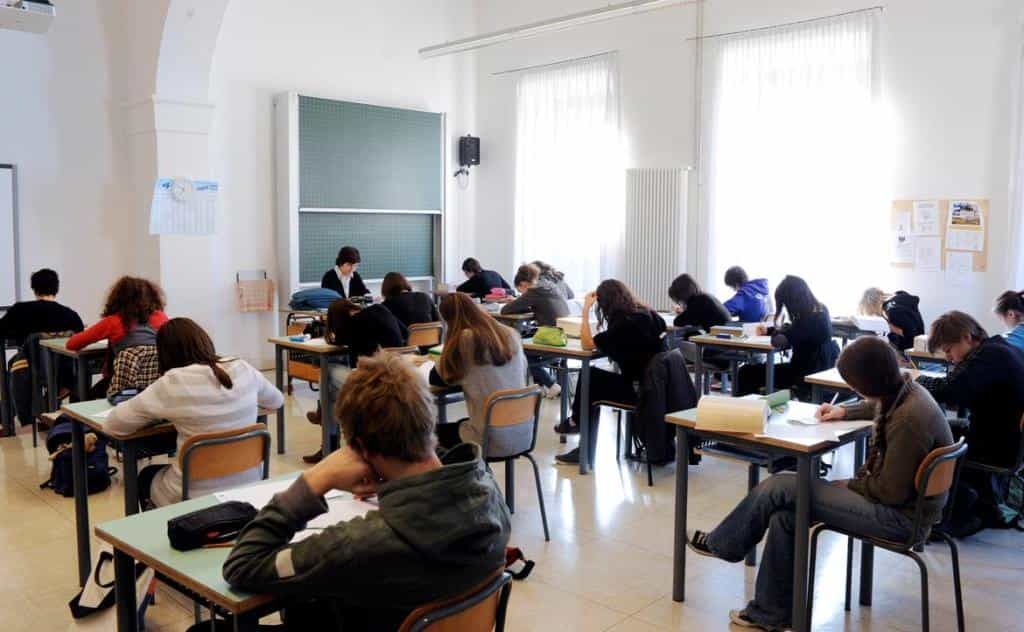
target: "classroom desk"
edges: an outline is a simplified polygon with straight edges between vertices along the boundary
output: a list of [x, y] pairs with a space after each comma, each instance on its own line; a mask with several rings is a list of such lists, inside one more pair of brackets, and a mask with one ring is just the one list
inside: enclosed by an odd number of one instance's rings
[[859, 329], [854, 323], [852, 319], [844, 317], [834, 317], [831, 319], [834, 337], [840, 338], [844, 347], [848, 344], [848, 342], [862, 336], [878, 336], [876, 332]]
[[[790, 457], [797, 459], [799, 479], [795, 521], [795, 553], [793, 575], [793, 631], [808, 632], [811, 622], [805, 621], [808, 586], [808, 556], [810, 521], [810, 489], [814, 460], [840, 446], [852, 442], [856, 444], [855, 465], [858, 469], [863, 461], [866, 440], [872, 429], [873, 421], [832, 422], [813, 426], [798, 426], [786, 423], [788, 418], [812, 416], [816, 407], [812, 404], [791, 402], [784, 413], [772, 413], [764, 436], [703, 430], [696, 428], [697, 408], [666, 414], [666, 422], [676, 425], [677, 453], [672, 599], [682, 603], [685, 599], [685, 570], [687, 533], [688, 457], [691, 434], [697, 440], [712, 440], [779, 458]], [[873, 548], [865, 545], [862, 549], [861, 584], [861, 602], [869, 606], [873, 573]]]
[[[328, 400], [329, 368], [328, 357], [347, 352], [345, 347], [328, 344], [324, 338], [318, 338], [303, 342], [292, 341], [288, 336], [270, 337], [268, 341], [275, 346], [275, 383], [280, 392], [285, 393], [284, 371], [287, 363], [285, 351], [297, 351], [318, 356], [320, 373], [319, 396], [321, 414], [322, 446], [325, 457], [331, 450], [330, 437], [334, 422], [330, 404]], [[283, 404], [277, 412], [277, 452], [282, 455], [285, 451], [285, 405]]]
[[214, 607], [223, 615], [229, 614], [237, 618], [235, 630], [255, 630], [259, 617], [281, 609], [284, 604], [272, 595], [247, 593], [230, 587], [222, 577], [222, 568], [231, 548], [211, 548], [182, 552], [171, 548], [167, 535], [167, 521], [175, 517], [219, 503], [215, 496], [208, 495], [127, 517], [103, 523], [96, 527], [96, 536], [114, 547], [115, 586], [118, 632], [135, 632], [139, 629], [137, 611], [134, 568], [136, 560], [153, 569], [163, 581], [200, 603]]
[[933, 353], [927, 351], [923, 351], [912, 349], [905, 349], [905, 354], [914, 364], [921, 362], [939, 364], [948, 367], [952, 364], [941, 352]]
[[[804, 381], [812, 386], [812, 402], [821, 404], [824, 400], [823, 390], [828, 390], [852, 393], [853, 389], [841, 377], [837, 367], [805, 376]], [[942, 373], [912, 369], [901, 369], [902, 373], [910, 375], [912, 379], [916, 380], [918, 376], [923, 375], [930, 377], [944, 377]]]
[[[78, 559], [78, 570], [80, 585], [84, 585], [90, 573], [91, 560], [89, 530], [89, 518], [84, 437], [85, 426], [101, 435], [111, 437], [106, 428], [106, 412], [113, 407], [106, 399], [69, 403], [60, 410], [72, 420], [72, 464]], [[141, 440], [153, 436], [171, 434], [176, 432], [170, 423], [159, 423], [130, 435], [114, 438], [120, 443], [122, 454], [122, 468], [124, 484], [124, 505], [126, 516], [139, 511], [137, 477], [138, 473], [137, 458], [137, 447]]]
[[92, 373], [89, 367], [89, 360], [106, 354], [109, 343], [105, 340], [91, 344], [78, 351], [72, 351], [66, 348], [67, 338], [40, 339], [40, 346], [45, 357], [43, 361], [46, 372], [48, 399], [47, 411], [52, 411], [58, 409], [57, 390], [57, 356], [69, 357], [75, 361], [77, 381], [76, 394], [79, 401], [83, 402], [88, 400]]
[[[531, 339], [523, 339], [523, 348], [526, 353], [531, 355], [561, 360], [578, 360], [581, 364], [579, 379], [579, 391], [582, 401], [590, 401], [590, 369], [592, 361], [605, 357], [599, 350], [584, 350], [579, 339], [569, 338], [566, 347], [558, 347], [536, 344]], [[591, 437], [590, 426], [590, 406], [581, 406], [579, 449], [579, 471], [581, 475], [587, 474], [592, 466], [596, 452], [596, 435]], [[563, 386], [562, 397], [568, 398], [567, 388]]]
[[722, 335], [730, 335], [738, 338], [743, 336], [743, 329], [742, 325], [725, 325], [721, 326], [713, 326], [708, 333], [713, 336]]
[[750, 356], [764, 354], [766, 358], [765, 366], [766, 374], [766, 393], [772, 393], [775, 389], [774, 378], [775, 356], [777, 351], [771, 343], [769, 336], [738, 337], [721, 338], [714, 335], [699, 335], [689, 338], [689, 342], [694, 343], [697, 347], [695, 373], [695, 381], [698, 397], [708, 394], [710, 390], [710, 383], [704, 379], [703, 362], [703, 348], [707, 347], [746, 352]]
[[503, 314], [486, 310], [494, 319], [514, 329], [522, 335], [536, 319], [535, 315], [531, 312], [514, 314]]

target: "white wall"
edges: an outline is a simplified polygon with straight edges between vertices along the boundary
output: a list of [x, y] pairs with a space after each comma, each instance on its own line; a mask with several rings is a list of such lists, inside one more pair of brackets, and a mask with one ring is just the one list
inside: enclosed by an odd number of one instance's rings
[[[891, 198], [987, 197], [992, 200], [992, 223], [990, 230], [989, 273], [979, 274], [971, 288], [948, 288], [941, 273], [915, 273], [891, 269], [891, 277], [877, 282], [892, 289], [903, 288], [922, 296], [922, 310], [927, 320], [952, 307], [969, 310], [995, 330], [997, 324], [990, 314], [991, 300], [1004, 288], [1007, 251], [1010, 142], [1011, 59], [1019, 26], [1020, 6], [1017, 0], [890, 0], [883, 15], [881, 59], [885, 99], [894, 116]], [[478, 126], [482, 139], [484, 163], [475, 173], [479, 210], [476, 248], [495, 260], [493, 266], [506, 272], [516, 263], [506, 236], [512, 229], [514, 186], [514, 75], [492, 76], [495, 71], [553, 61], [614, 49], [619, 50], [622, 86], [622, 117], [629, 166], [695, 166], [695, 44], [683, 41], [697, 33], [696, 7], [683, 6], [491, 47], [478, 53]], [[822, 16], [865, 7], [861, 0], [709, 0], [704, 3], [704, 33], [713, 34]], [[603, 3], [578, 0], [521, 0], [517, 3], [483, 0], [478, 11], [481, 32], [593, 8]], [[833, 262], [837, 265], [853, 265], [857, 262]]]
[[62, 277], [60, 300], [78, 310], [87, 323], [98, 318], [106, 287], [125, 270], [135, 251], [131, 225], [125, 222], [130, 177], [125, 176], [117, 149], [121, 140], [115, 130], [119, 108], [112, 97], [109, 36], [98, 0], [60, 3], [60, 16], [45, 35], [0, 30], [0, 161], [18, 164], [22, 298], [32, 298], [27, 277], [36, 269], [52, 266]]
[[[363, 3], [311, 0], [283, 4], [275, 0], [236, 0], [229, 5], [217, 43], [211, 77], [210, 99], [216, 106], [211, 132], [211, 170], [222, 183], [217, 257], [208, 281], [225, 291], [217, 307], [221, 317], [215, 330], [219, 347], [269, 366], [273, 358], [265, 337], [276, 333], [276, 315], [238, 314], [230, 292], [236, 270], [252, 269], [276, 271], [272, 96], [284, 91], [391, 106], [447, 112], [450, 162], [455, 163], [457, 138], [473, 131], [473, 56], [422, 61], [417, 54], [418, 48], [474, 32], [474, 12], [470, 0], [406, 2], [391, 0]], [[447, 194], [447, 237], [449, 246], [468, 243], [472, 238], [472, 192], [462, 192], [450, 179]], [[457, 246], [450, 247], [445, 276], [453, 279], [458, 267]], [[334, 262], [324, 261], [325, 270]]]

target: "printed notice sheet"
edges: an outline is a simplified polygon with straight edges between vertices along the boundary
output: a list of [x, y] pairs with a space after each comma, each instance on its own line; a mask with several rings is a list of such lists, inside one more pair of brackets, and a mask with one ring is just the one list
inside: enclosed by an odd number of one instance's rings
[[922, 236], [938, 236], [940, 233], [940, 226], [941, 218], [938, 201], [915, 201], [913, 204], [913, 231], [915, 235]]
[[914, 263], [914, 239], [912, 234], [911, 215], [910, 211], [901, 211], [894, 214], [890, 247], [891, 252], [890, 257], [891, 263], [898, 264]]

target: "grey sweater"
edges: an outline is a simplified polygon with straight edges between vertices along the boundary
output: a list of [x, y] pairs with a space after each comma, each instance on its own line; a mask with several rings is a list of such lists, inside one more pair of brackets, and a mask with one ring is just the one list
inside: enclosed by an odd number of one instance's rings
[[501, 314], [515, 314], [532, 312], [539, 326], [555, 326], [557, 318], [568, 316], [570, 312], [567, 301], [558, 290], [550, 286], [533, 286], [513, 301], [505, 305], [501, 310]]
[[[240, 535], [223, 568], [224, 578], [232, 585], [248, 591], [327, 601], [318, 609], [322, 619], [345, 617], [351, 609], [379, 611], [368, 618], [386, 630], [385, 622], [400, 622], [409, 611], [424, 604], [467, 591], [503, 567], [510, 533], [510, 517], [498, 487], [480, 459], [478, 446], [463, 444], [448, 452], [440, 469], [384, 484], [379, 490], [379, 510], [326, 529], [321, 533], [290, 545], [290, 539], [312, 519], [328, 510], [324, 498], [314, 495], [301, 475], [287, 490], [276, 495]], [[321, 629], [342, 629], [337, 621], [323, 621]]]
[[[888, 410], [882, 411], [864, 400], [846, 407], [846, 419], [875, 419], [875, 436], [872, 441], [878, 443], [878, 433], [883, 427], [885, 448], [867, 461], [847, 487], [873, 502], [896, 508], [912, 519], [918, 495], [915, 485], [915, 477], [918, 467], [928, 453], [937, 448], [953, 444], [952, 433], [940, 407], [924, 388], [905, 376], [904, 386]], [[926, 499], [923, 516], [925, 529], [937, 522], [945, 505], [947, 494]]]

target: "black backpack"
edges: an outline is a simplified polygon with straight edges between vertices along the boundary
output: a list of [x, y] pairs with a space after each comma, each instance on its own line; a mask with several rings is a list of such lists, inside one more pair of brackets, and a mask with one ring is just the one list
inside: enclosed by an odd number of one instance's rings
[[[72, 421], [62, 414], [47, 435], [46, 445], [52, 460], [50, 479], [41, 484], [40, 488], [48, 488], [65, 497], [74, 497], [72, 457]], [[86, 453], [87, 481], [87, 493], [92, 494], [107, 489], [111, 483], [111, 477], [118, 470], [109, 466], [107, 449], [107, 440], [98, 434], [94, 450]]]

